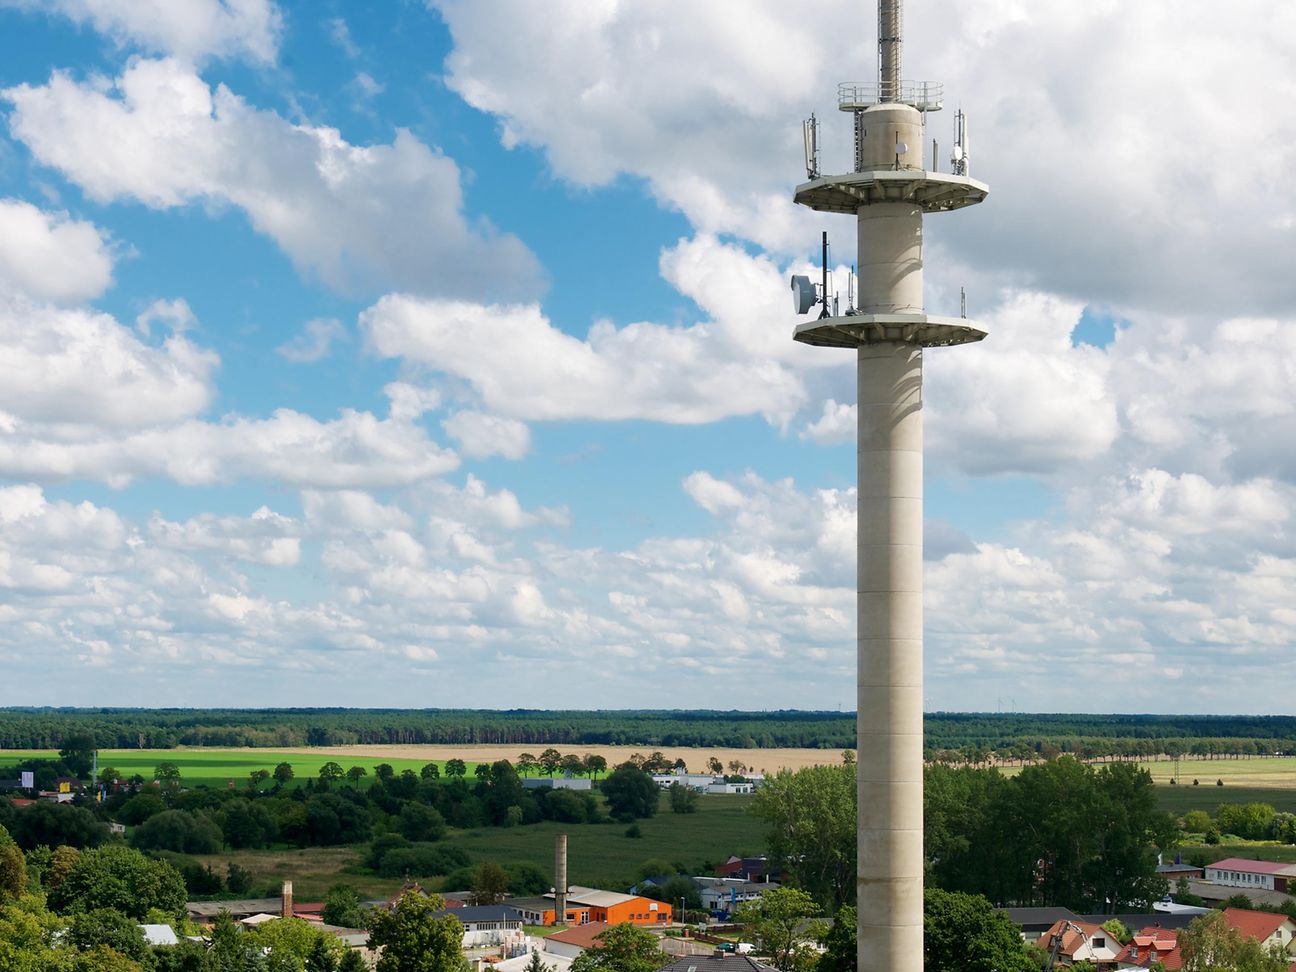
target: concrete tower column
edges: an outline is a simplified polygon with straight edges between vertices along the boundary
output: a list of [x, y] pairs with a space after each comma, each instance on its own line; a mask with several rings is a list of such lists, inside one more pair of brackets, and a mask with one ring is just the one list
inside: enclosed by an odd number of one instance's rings
[[858, 717], [858, 959], [861, 972], [921, 969], [923, 942], [922, 915], [923, 870], [922, 721], [922, 524], [923, 492], [922, 348], [912, 343], [886, 342], [858, 348]]
[[[816, 165], [807, 165], [810, 181], [797, 187], [795, 201], [819, 212], [854, 215], [857, 221], [859, 304], [797, 325], [793, 339], [813, 346], [856, 349], [858, 390], [858, 541], [857, 824], [858, 962], [859, 972], [923, 972], [923, 678], [922, 539], [923, 487], [922, 350], [982, 341], [986, 332], [965, 318], [927, 314], [923, 298], [923, 221], [926, 214], [947, 212], [981, 203], [989, 187], [967, 175], [965, 164], [952, 174], [923, 169], [924, 116], [941, 108], [941, 85], [900, 81], [901, 0], [879, 0], [879, 82], [840, 84], [837, 107], [854, 115], [854, 171], [820, 176]], [[808, 312], [801, 296], [813, 287], [808, 278], [793, 279], [798, 314]], [[958, 144], [955, 156], [966, 159], [965, 146]]]

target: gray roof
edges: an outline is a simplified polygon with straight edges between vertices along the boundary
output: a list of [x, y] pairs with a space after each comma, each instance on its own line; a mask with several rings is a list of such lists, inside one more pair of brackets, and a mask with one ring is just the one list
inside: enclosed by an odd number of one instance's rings
[[1146, 928], [1157, 927], [1172, 930], [1184, 929], [1198, 916], [1194, 914], [1180, 914], [1160, 912], [1150, 913], [1105, 915], [1089, 915], [1081, 916], [1082, 921], [1101, 924], [1114, 918], [1119, 920], [1134, 933]]
[[179, 940], [173, 928], [165, 924], [140, 924], [139, 926], [149, 945], [159, 945], [164, 946], [177, 945]]
[[1079, 921], [1081, 917], [1065, 907], [1021, 907], [1019, 908], [1005, 908], [997, 909], [1007, 915], [1011, 921], [1024, 928], [1028, 927], [1037, 927], [1045, 930], [1059, 920]]
[[536, 896], [531, 897], [511, 898], [506, 900], [507, 905], [517, 909], [524, 909], [528, 911], [540, 912], [553, 909], [555, 904], [554, 899]]
[[724, 953], [720, 954], [684, 956], [663, 967], [659, 972], [773, 972], [773, 968], [746, 955]]
[[278, 896], [269, 898], [225, 900], [217, 901], [191, 901], [186, 903], [186, 910], [192, 915], [203, 917], [215, 917], [222, 911], [228, 911], [234, 918], [264, 913], [280, 914], [283, 900]]
[[511, 921], [521, 922], [523, 918], [522, 914], [516, 909], [509, 906], [496, 904], [483, 906], [468, 906], [444, 909], [436, 913], [436, 917], [441, 917], [445, 915], [452, 915], [465, 923], [487, 921]]

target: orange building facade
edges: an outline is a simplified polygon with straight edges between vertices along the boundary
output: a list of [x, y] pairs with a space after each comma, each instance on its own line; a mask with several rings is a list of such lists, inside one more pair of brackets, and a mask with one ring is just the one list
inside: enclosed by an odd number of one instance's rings
[[520, 911], [527, 923], [539, 925], [605, 923], [609, 925], [627, 923], [643, 926], [665, 926], [673, 921], [672, 905], [643, 897], [574, 886], [568, 893], [565, 920], [559, 921], [552, 893], [543, 898], [505, 900], [505, 904]]

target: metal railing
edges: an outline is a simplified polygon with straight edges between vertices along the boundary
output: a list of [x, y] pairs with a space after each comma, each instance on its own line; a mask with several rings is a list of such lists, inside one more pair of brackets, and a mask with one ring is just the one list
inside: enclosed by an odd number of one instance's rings
[[900, 81], [898, 93], [893, 90], [893, 85], [872, 81], [868, 82], [841, 82], [838, 87], [839, 109], [848, 111], [883, 103], [896, 103], [908, 105], [920, 111], [939, 111], [943, 106], [943, 83], [923, 81]]

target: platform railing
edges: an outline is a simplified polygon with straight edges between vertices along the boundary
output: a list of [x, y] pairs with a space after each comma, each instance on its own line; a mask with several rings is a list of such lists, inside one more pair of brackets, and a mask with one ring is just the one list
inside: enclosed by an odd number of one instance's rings
[[926, 81], [900, 81], [898, 93], [890, 90], [894, 85], [873, 81], [869, 82], [841, 82], [838, 87], [839, 110], [852, 111], [878, 104], [893, 103], [908, 105], [924, 112], [941, 110], [943, 106], [943, 83]]

